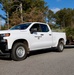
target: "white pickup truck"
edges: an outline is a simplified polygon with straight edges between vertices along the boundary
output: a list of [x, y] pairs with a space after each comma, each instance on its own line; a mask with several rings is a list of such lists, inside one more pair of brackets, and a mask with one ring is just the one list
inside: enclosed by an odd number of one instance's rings
[[52, 48], [55, 47], [57, 51], [62, 52], [64, 48], [64, 46], [66, 43], [66, 37], [65, 33], [59, 32], [52, 32], [48, 24], [39, 22], [28, 22], [26, 23], [17, 25], [8, 30], [6, 30], [0, 31], [0, 54], [1, 56], [5, 56], [10, 55], [12, 59], [17, 61], [25, 59], [27, 55], [30, 51], [36, 50], [40, 50], [48, 48]]

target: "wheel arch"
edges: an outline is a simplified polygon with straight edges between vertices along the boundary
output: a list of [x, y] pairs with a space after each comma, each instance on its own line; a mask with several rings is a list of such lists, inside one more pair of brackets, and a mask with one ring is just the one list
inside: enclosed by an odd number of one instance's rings
[[59, 52], [63, 52], [65, 43], [64, 44], [64, 39], [62, 38], [61, 37], [58, 41], [58, 46], [57, 44], [56, 50]]
[[63, 42], [64, 46], [65, 45], [64, 40], [63, 38], [60, 38], [58, 42], [59, 44], [60, 41]]
[[27, 47], [29, 51], [29, 45], [27, 40], [23, 39], [17, 39], [19, 40], [15, 40], [12, 45], [12, 49], [14, 45], [14, 44], [19, 42], [22, 43], [24, 43]]

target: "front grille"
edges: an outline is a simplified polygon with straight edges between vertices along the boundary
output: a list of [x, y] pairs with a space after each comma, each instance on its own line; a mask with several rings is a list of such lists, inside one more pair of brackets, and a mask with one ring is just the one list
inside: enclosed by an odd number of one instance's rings
[[4, 38], [3, 40], [3, 35], [2, 37], [0, 33], [0, 51], [1, 49], [4, 53], [6, 51], [7, 47], [7, 42], [6, 42]]

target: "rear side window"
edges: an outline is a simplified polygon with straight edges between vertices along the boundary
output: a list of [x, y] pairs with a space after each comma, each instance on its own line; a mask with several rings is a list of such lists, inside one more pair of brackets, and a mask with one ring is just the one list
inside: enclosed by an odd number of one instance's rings
[[42, 32], [48, 32], [49, 30], [47, 26], [48, 25], [40, 24]]

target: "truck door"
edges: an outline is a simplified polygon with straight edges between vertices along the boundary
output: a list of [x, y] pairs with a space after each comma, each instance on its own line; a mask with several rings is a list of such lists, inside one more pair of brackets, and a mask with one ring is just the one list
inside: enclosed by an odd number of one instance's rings
[[50, 48], [52, 45], [52, 36], [51, 32], [48, 27], [48, 26], [44, 24], [40, 24], [41, 32], [38, 32], [39, 36], [40, 35], [42, 36], [38, 39], [40, 39], [39, 43], [40, 43], [42, 48]]
[[50, 48], [52, 44], [52, 36], [50, 31], [47, 25], [41, 24], [34, 24], [30, 29], [31, 34], [31, 38], [33, 38], [33, 40], [31, 44], [31, 49], [34, 50], [32, 49], [36, 50], [37, 49]]

